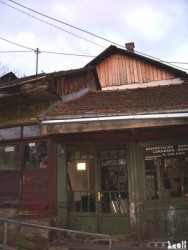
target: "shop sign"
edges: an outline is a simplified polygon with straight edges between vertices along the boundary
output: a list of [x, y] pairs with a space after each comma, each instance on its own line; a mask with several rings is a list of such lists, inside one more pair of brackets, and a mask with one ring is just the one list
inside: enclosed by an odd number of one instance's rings
[[179, 144], [177, 145], [172, 145], [150, 146], [145, 148], [145, 153], [144, 151], [145, 159], [146, 160], [151, 160], [159, 158], [166, 157], [171, 158], [179, 156], [188, 156], [188, 144]]

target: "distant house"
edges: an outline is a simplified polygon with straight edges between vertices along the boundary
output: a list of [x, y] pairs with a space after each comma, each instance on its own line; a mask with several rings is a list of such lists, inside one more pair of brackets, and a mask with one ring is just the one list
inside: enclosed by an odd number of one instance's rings
[[[157, 60], [135, 53], [133, 44], [129, 44], [126, 50], [111, 46], [81, 69], [37, 76], [25, 79], [19, 79], [4, 86], [0, 86], [0, 107], [3, 114], [0, 118], [1, 127], [0, 132], [1, 146], [0, 171], [0, 204], [1, 208], [11, 208], [20, 216], [39, 216], [49, 218], [56, 216], [62, 223], [62, 227], [93, 232], [109, 233], [130, 236], [138, 240], [165, 239], [185, 239], [188, 235], [187, 227], [188, 219], [188, 100], [188, 79], [186, 73]], [[9, 188], [8, 179], [14, 186], [14, 192]]]

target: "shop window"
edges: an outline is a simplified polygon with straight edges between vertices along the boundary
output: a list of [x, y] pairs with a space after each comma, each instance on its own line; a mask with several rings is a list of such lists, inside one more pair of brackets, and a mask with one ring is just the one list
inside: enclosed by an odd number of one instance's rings
[[12, 128], [8, 128], [0, 129], [0, 140], [15, 139], [21, 138], [21, 127], [14, 127]]
[[94, 156], [94, 152], [91, 150], [71, 150], [68, 154], [68, 201], [69, 211], [76, 212], [94, 212], [96, 211], [95, 204], [95, 175]]
[[23, 137], [34, 137], [39, 136], [39, 126], [37, 125], [31, 125], [27, 126], [24, 126], [23, 129]]
[[47, 142], [45, 141], [41, 141], [43, 142], [30, 142], [24, 143], [24, 168], [27, 169], [47, 168]]
[[149, 147], [145, 148], [145, 168], [146, 190], [146, 196], [147, 200], [160, 199], [171, 198], [184, 197], [188, 197], [188, 144], [182, 144], [178, 145], [158, 146], [153, 147]]
[[20, 168], [20, 164], [19, 157], [20, 149], [19, 144], [8, 144], [6, 145], [0, 145], [0, 170], [16, 170]]

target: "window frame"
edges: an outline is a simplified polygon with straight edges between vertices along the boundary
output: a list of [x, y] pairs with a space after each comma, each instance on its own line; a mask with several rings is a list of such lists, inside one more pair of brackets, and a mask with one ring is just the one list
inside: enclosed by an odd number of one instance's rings
[[[164, 193], [161, 193], [161, 187], [162, 183], [161, 183], [165, 178], [162, 179], [161, 174], [161, 169], [165, 170], [164, 169], [164, 167], [162, 169], [160, 165], [163, 164], [163, 165], [166, 163], [160, 163], [166, 159], [172, 158], [176, 158], [178, 161], [182, 161], [183, 158], [188, 157], [188, 143], [185, 139], [181, 139], [177, 140], [172, 139], [166, 141], [162, 140], [153, 142], [149, 142], [141, 145], [142, 149], [143, 161], [143, 173], [144, 183], [143, 187], [145, 200], [146, 202], [159, 201], [163, 201], [168, 200], [172, 201], [176, 199], [186, 199], [188, 196], [188, 191], [185, 192], [185, 187], [187, 187], [188, 185], [184, 182], [188, 182], [184, 180], [187, 178], [188, 179], [188, 174], [187, 174], [183, 171], [182, 170], [183, 166], [180, 166], [181, 176], [173, 177], [168, 178], [171, 180], [180, 179], [185, 181], [181, 184], [183, 188], [181, 190], [182, 194], [178, 196], [177, 195], [164, 197]], [[156, 155], [156, 158], [158, 162], [154, 163], [159, 165], [158, 166], [158, 170], [156, 166], [157, 165], [155, 165], [157, 177], [155, 179], [157, 183], [157, 185], [158, 197], [152, 199], [152, 197], [148, 198], [147, 189], [147, 185], [146, 174], [147, 176], [146, 169], [146, 148], [157, 148], [164, 147], [169, 147], [169, 155], [165, 155], [161, 157], [158, 156], [160, 155]], [[185, 146], [183, 151], [178, 155], [176, 151], [172, 151], [176, 146], [178, 149], [178, 146]], [[187, 167], [188, 165], [188, 158], [187, 160]], [[154, 158], [152, 159], [151, 157], [151, 161], [155, 159]], [[164, 154], [167, 152], [163, 152]]]
[[[49, 152], [49, 139], [45, 136], [41, 136], [36, 133], [36, 135], [32, 136], [24, 136], [24, 128], [27, 127], [31, 126], [33, 129], [35, 125], [37, 130], [40, 134], [40, 131], [39, 124], [23, 124], [25, 125], [18, 126], [1, 128], [2, 130], [6, 130], [7, 128], [7, 132], [10, 129], [14, 130], [14, 128], [20, 128], [20, 136], [15, 138], [16, 137], [5, 139], [0, 139], [0, 145], [6, 145], [6, 146], [10, 145], [17, 144], [19, 148], [19, 166], [21, 167], [14, 169], [9, 169], [11, 170], [6, 169], [0, 170], [0, 172], [15, 171], [32, 170], [41, 169], [39, 168], [34, 168], [28, 169], [24, 168], [24, 144], [27, 143], [46, 142], [46, 146], [47, 148], [46, 153], [47, 151], [47, 156], [49, 155], [48, 150]], [[49, 163], [48, 165], [49, 159], [47, 162], [47, 167], [46, 165], [45, 169], [48, 168]]]

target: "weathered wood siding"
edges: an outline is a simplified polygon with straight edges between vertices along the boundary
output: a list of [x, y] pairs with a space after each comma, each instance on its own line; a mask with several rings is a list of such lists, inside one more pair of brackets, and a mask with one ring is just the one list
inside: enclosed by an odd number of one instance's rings
[[97, 88], [96, 77], [95, 77], [93, 72], [85, 72], [81, 74], [77, 74], [58, 77], [56, 80], [55, 85], [56, 90], [60, 96], [69, 95], [80, 91], [87, 88], [91, 90], [96, 90]]
[[102, 88], [112, 86], [118, 86], [127, 84], [140, 83], [140, 84], [158, 80], [166, 80], [171, 79], [175, 77], [173, 73], [169, 71], [162, 68], [160, 68], [146, 61], [139, 60], [132, 57], [125, 56], [123, 55], [117, 54], [109, 57], [108, 58], [97, 65], [97, 70], [99, 78], [101, 85]]

